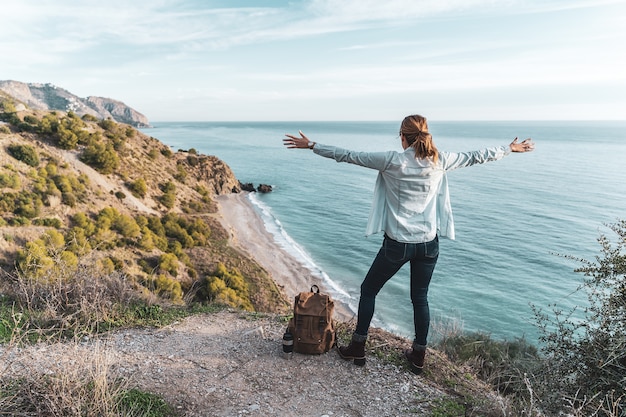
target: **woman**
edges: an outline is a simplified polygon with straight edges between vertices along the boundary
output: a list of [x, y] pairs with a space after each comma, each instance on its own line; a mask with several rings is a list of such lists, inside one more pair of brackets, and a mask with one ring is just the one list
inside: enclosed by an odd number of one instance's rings
[[433, 141], [425, 118], [419, 115], [410, 115], [402, 121], [399, 134], [404, 152], [357, 152], [311, 142], [300, 130], [299, 137], [287, 134], [283, 144], [291, 149], [309, 149], [321, 156], [378, 170], [378, 174], [366, 234], [384, 232], [383, 243], [362, 284], [358, 310], [357, 323], [350, 345], [339, 348], [339, 355], [346, 360], [353, 360], [355, 364], [361, 366], [365, 364], [365, 344], [374, 312], [376, 296], [383, 286], [405, 263], [410, 262], [410, 290], [414, 313], [415, 338], [411, 349], [404, 352], [414, 373], [419, 374], [423, 368], [430, 320], [427, 296], [429, 284], [439, 255], [439, 236], [454, 239], [454, 226], [450, 203], [446, 172], [455, 169], [498, 160], [512, 152], [528, 152], [534, 150], [534, 144], [530, 138], [518, 143], [517, 137], [510, 145], [483, 149], [479, 151], [458, 153], [439, 152]]

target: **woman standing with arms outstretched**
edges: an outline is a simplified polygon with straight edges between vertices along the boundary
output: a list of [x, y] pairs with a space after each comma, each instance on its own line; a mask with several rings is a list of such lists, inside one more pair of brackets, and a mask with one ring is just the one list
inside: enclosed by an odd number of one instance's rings
[[358, 152], [320, 144], [312, 141], [301, 132], [296, 136], [287, 134], [283, 144], [291, 149], [312, 149], [315, 154], [341, 162], [346, 162], [377, 170], [378, 174], [366, 234], [384, 232], [384, 241], [361, 286], [356, 329], [348, 346], [339, 347], [339, 356], [361, 366], [365, 364], [365, 345], [370, 324], [374, 313], [376, 296], [383, 286], [405, 263], [410, 262], [410, 291], [414, 314], [415, 337], [411, 348], [404, 352], [414, 374], [419, 374], [423, 370], [430, 319], [427, 295], [430, 281], [439, 255], [439, 236], [454, 239], [454, 228], [446, 172], [452, 170], [501, 159], [513, 152], [523, 153], [534, 150], [534, 144], [530, 138], [518, 143], [517, 137], [509, 145], [462, 153], [440, 152], [435, 146], [425, 118], [419, 115], [410, 115], [402, 121], [399, 134], [403, 152]]

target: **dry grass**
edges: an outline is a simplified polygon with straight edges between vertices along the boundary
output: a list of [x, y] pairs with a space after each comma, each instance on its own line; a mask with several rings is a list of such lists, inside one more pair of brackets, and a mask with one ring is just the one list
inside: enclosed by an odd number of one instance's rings
[[[134, 416], [159, 417], [171, 415], [169, 407], [159, 398], [146, 402], [145, 398], [152, 395], [129, 388], [129, 383], [112, 376], [111, 359], [104, 348], [97, 343], [88, 345], [82, 342], [84, 336], [97, 331], [100, 324], [116, 319], [121, 310], [140, 298], [122, 274], [101, 274], [92, 266], [85, 264], [71, 268], [59, 261], [56, 268], [41, 277], [18, 272], [4, 281], [4, 291], [10, 294], [15, 303], [9, 310], [5, 299], [1, 327], [6, 341], [0, 348], [0, 415], [20, 416], [83, 417]], [[54, 349], [54, 344], [62, 344], [62, 348]], [[63, 352], [59, 357], [51, 352]], [[157, 411], [153, 403], [159, 403]], [[36, 339], [39, 343], [31, 344]]]
[[11, 352], [11, 348], [6, 349], [3, 360], [4, 367], [0, 375], [0, 415], [27, 416], [119, 416], [120, 402], [127, 387], [123, 381], [111, 379], [109, 361], [104, 351], [96, 345], [88, 348], [76, 344], [63, 346], [66, 353], [63, 358], [51, 358], [41, 355], [35, 360], [27, 355], [23, 356], [15, 352]]
[[96, 262], [86, 256], [78, 266], [69, 266], [61, 259], [55, 259], [55, 267], [40, 275], [17, 271], [12, 274], [7, 274], [4, 282], [5, 290], [13, 299], [18, 306], [21, 316], [16, 315], [23, 324], [22, 330], [31, 335], [31, 340], [36, 336], [44, 337], [59, 334], [73, 335], [90, 334], [98, 330], [102, 324], [114, 321], [124, 308], [134, 303], [146, 301], [146, 297], [136, 290], [127, 276], [118, 272], [104, 273], [95, 267]]

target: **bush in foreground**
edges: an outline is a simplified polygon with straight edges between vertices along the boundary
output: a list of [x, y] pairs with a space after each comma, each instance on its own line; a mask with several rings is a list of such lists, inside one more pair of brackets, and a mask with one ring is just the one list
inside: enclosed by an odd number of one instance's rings
[[566, 416], [571, 417], [626, 417], [626, 220], [608, 226], [615, 235], [613, 240], [604, 235], [600, 236], [601, 254], [592, 261], [567, 257], [582, 264], [576, 271], [587, 277], [578, 291], [586, 291], [589, 305], [564, 312], [555, 307], [549, 314], [533, 306], [538, 325], [542, 333], [540, 340], [540, 351], [523, 340], [510, 341], [493, 341], [488, 334], [453, 332], [443, 337], [438, 348], [457, 364], [469, 365], [477, 375], [511, 400], [511, 412], [503, 415], [530, 417]]
[[557, 414], [560, 410], [568, 409], [571, 416], [584, 416], [621, 417], [626, 416], [626, 220], [608, 226], [615, 235], [613, 240], [603, 234], [598, 238], [602, 254], [593, 261], [571, 258], [583, 264], [576, 271], [582, 273], [586, 278], [579, 290], [586, 291], [589, 305], [583, 309], [583, 319], [574, 318], [574, 310], [565, 312], [555, 309], [551, 315], [535, 309], [536, 315], [543, 333], [541, 337], [545, 359], [542, 370], [530, 379], [534, 386], [534, 400], [543, 410]]

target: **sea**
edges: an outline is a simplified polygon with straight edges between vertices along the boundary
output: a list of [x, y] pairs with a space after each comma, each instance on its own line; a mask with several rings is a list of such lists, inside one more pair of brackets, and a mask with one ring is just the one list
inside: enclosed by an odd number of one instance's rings
[[[533, 139], [537, 145], [534, 153], [512, 154], [499, 161], [452, 171], [448, 173], [457, 240], [440, 239], [440, 257], [428, 292], [431, 315], [430, 344], [446, 334], [458, 332], [482, 332], [498, 340], [524, 339], [536, 344], [541, 334], [533, 309], [575, 311], [573, 317], [583, 319], [588, 300], [586, 292], [579, 289], [585, 277], [574, 270], [582, 265], [577, 258], [594, 261], [601, 254], [600, 235], [616, 238], [608, 225], [626, 218], [626, 121], [429, 121], [429, 127], [439, 151], [461, 152], [508, 144], [516, 137]], [[271, 193], [252, 193], [247, 196], [280, 246], [326, 282], [330, 294], [356, 311], [360, 285], [383, 240], [380, 234], [364, 236], [377, 171], [316, 156], [311, 150], [288, 150], [281, 144], [285, 134], [305, 133], [312, 141], [359, 151], [402, 150], [398, 135], [399, 121], [307, 122], [157, 122], [143, 132], [178, 150], [194, 149], [199, 153], [217, 156], [228, 164], [241, 182], [272, 185]], [[408, 264], [387, 283], [377, 298], [373, 325], [406, 337], [413, 338], [412, 307], [409, 295], [409, 269]]]

